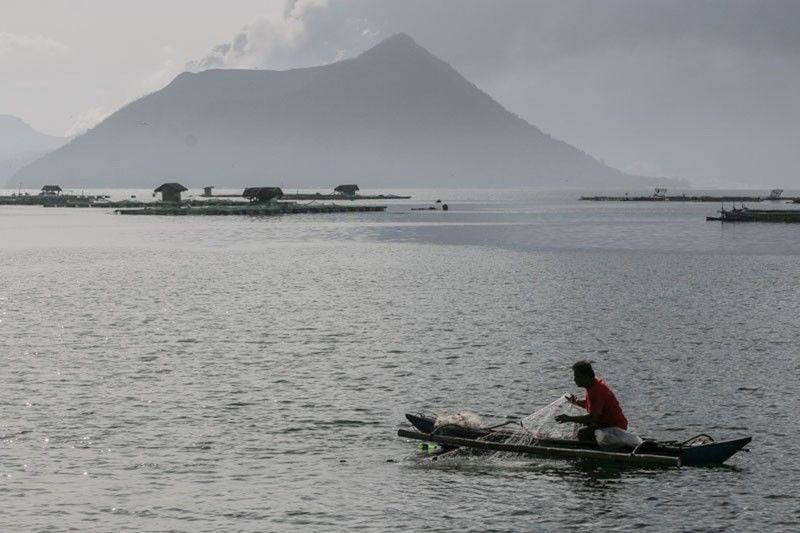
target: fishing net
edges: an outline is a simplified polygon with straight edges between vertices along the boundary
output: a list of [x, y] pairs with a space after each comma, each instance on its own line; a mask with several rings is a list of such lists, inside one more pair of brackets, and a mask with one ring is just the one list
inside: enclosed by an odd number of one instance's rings
[[[557, 415], [562, 414], [573, 416], [579, 416], [585, 414], [585, 410], [571, 403], [565, 395], [541, 409], [525, 417], [517, 423], [499, 428], [492, 433], [478, 439], [484, 441], [495, 441], [499, 440], [506, 444], [526, 446], [536, 445], [541, 439], [565, 439], [576, 440], [580, 425], [570, 422], [560, 424], [554, 420]], [[466, 448], [461, 448], [450, 453], [454, 456], [479, 456], [485, 461], [501, 461], [519, 459], [524, 455], [511, 452], [498, 451], [485, 453]]]
[[580, 425], [570, 422], [561, 424], [555, 421], [556, 416], [563, 414], [574, 416], [586, 415], [586, 410], [570, 402], [565, 394], [552, 403], [524, 418], [521, 422], [522, 430], [518, 432], [532, 437], [532, 442], [537, 439], [576, 439]]

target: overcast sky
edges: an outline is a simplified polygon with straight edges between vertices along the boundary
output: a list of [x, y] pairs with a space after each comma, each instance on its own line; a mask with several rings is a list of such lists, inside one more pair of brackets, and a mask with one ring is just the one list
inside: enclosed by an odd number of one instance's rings
[[209, 68], [285, 68], [314, 65], [350, 57], [394, 33], [405, 31], [511, 110], [545, 131], [623, 170], [636, 173], [685, 177], [696, 185], [800, 188], [800, 173], [795, 153], [800, 145], [800, 1], [606, 0], [602, 1], [466, 0], [233, 0], [226, 2], [200, 0], [139, 0], [132, 2], [104, 0], [0, 0], [0, 112], [19, 116], [44, 133], [63, 135], [83, 130], [131, 100], [164, 86], [181, 71]]

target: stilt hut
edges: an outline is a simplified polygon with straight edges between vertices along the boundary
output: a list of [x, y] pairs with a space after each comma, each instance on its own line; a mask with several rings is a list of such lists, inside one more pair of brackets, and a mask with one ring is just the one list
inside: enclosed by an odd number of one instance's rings
[[251, 187], [245, 189], [242, 195], [243, 197], [248, 199], [253, 203], [265, 203], [272, 200], [276, 200], [283, 196], [283, 192], [281, 188], [277, 187]]
[[181, 203], [181, 193], [189, 190], [179, 183], [172, 182], [170, 183], [165, 183], [154, 190], [154, 193], [161, 193], [163, 202], [168, 203]]
[[359, 189], [358, 185], [354, 184], [343, 184], [345, 185], [340, 185], [335, 188], [334, 192], [347, 196], [355, 196]]
[[42, 187], [40, 195], [45, 196], [56, 196], [62, 194], [62, 188], [58, 185], [46, 185]]

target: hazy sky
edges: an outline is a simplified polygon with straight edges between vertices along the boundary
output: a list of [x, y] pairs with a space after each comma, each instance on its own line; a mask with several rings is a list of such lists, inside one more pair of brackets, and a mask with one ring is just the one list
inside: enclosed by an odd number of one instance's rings
[[546, 131], [627, 172], [685, 177], [697, 185], [734, 185], [800, 187], [800, 173], [795, 155], [800, 137], [800, 1], [606, 0], [602, 1], [466, 0], [232, 0], [228, 2], [197, 0], [139, 0], [132, 2], [105, 0], [0, 0], [0, 112], [18, 115], [45, 133], [58, 134], [81, 131], [136, 97], [161, 88], [182, 70], [214, 67], [281, 68], [319, 64], [354, 55], [391, 34], [402, 31], [445, 60], [511, 110]]

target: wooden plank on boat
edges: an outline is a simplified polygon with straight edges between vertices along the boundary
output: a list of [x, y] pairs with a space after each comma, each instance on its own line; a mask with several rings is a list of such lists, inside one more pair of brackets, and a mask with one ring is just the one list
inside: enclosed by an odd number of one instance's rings
[[506, 452], [553, 458], [580, 458], [611, 461], [629, 464], [650, 465], [681, 466], [681, 461], [679, 457], [649, 454], [636, 454], [586, 449], [563, 448], [548, 446], [530, 446], [507, 444], [500, 442], [483, 441], [422, 433], [401, 429], [398, 432], [398, 436], [433, 442], [452, 447], [462, 447], [485, 450]]

